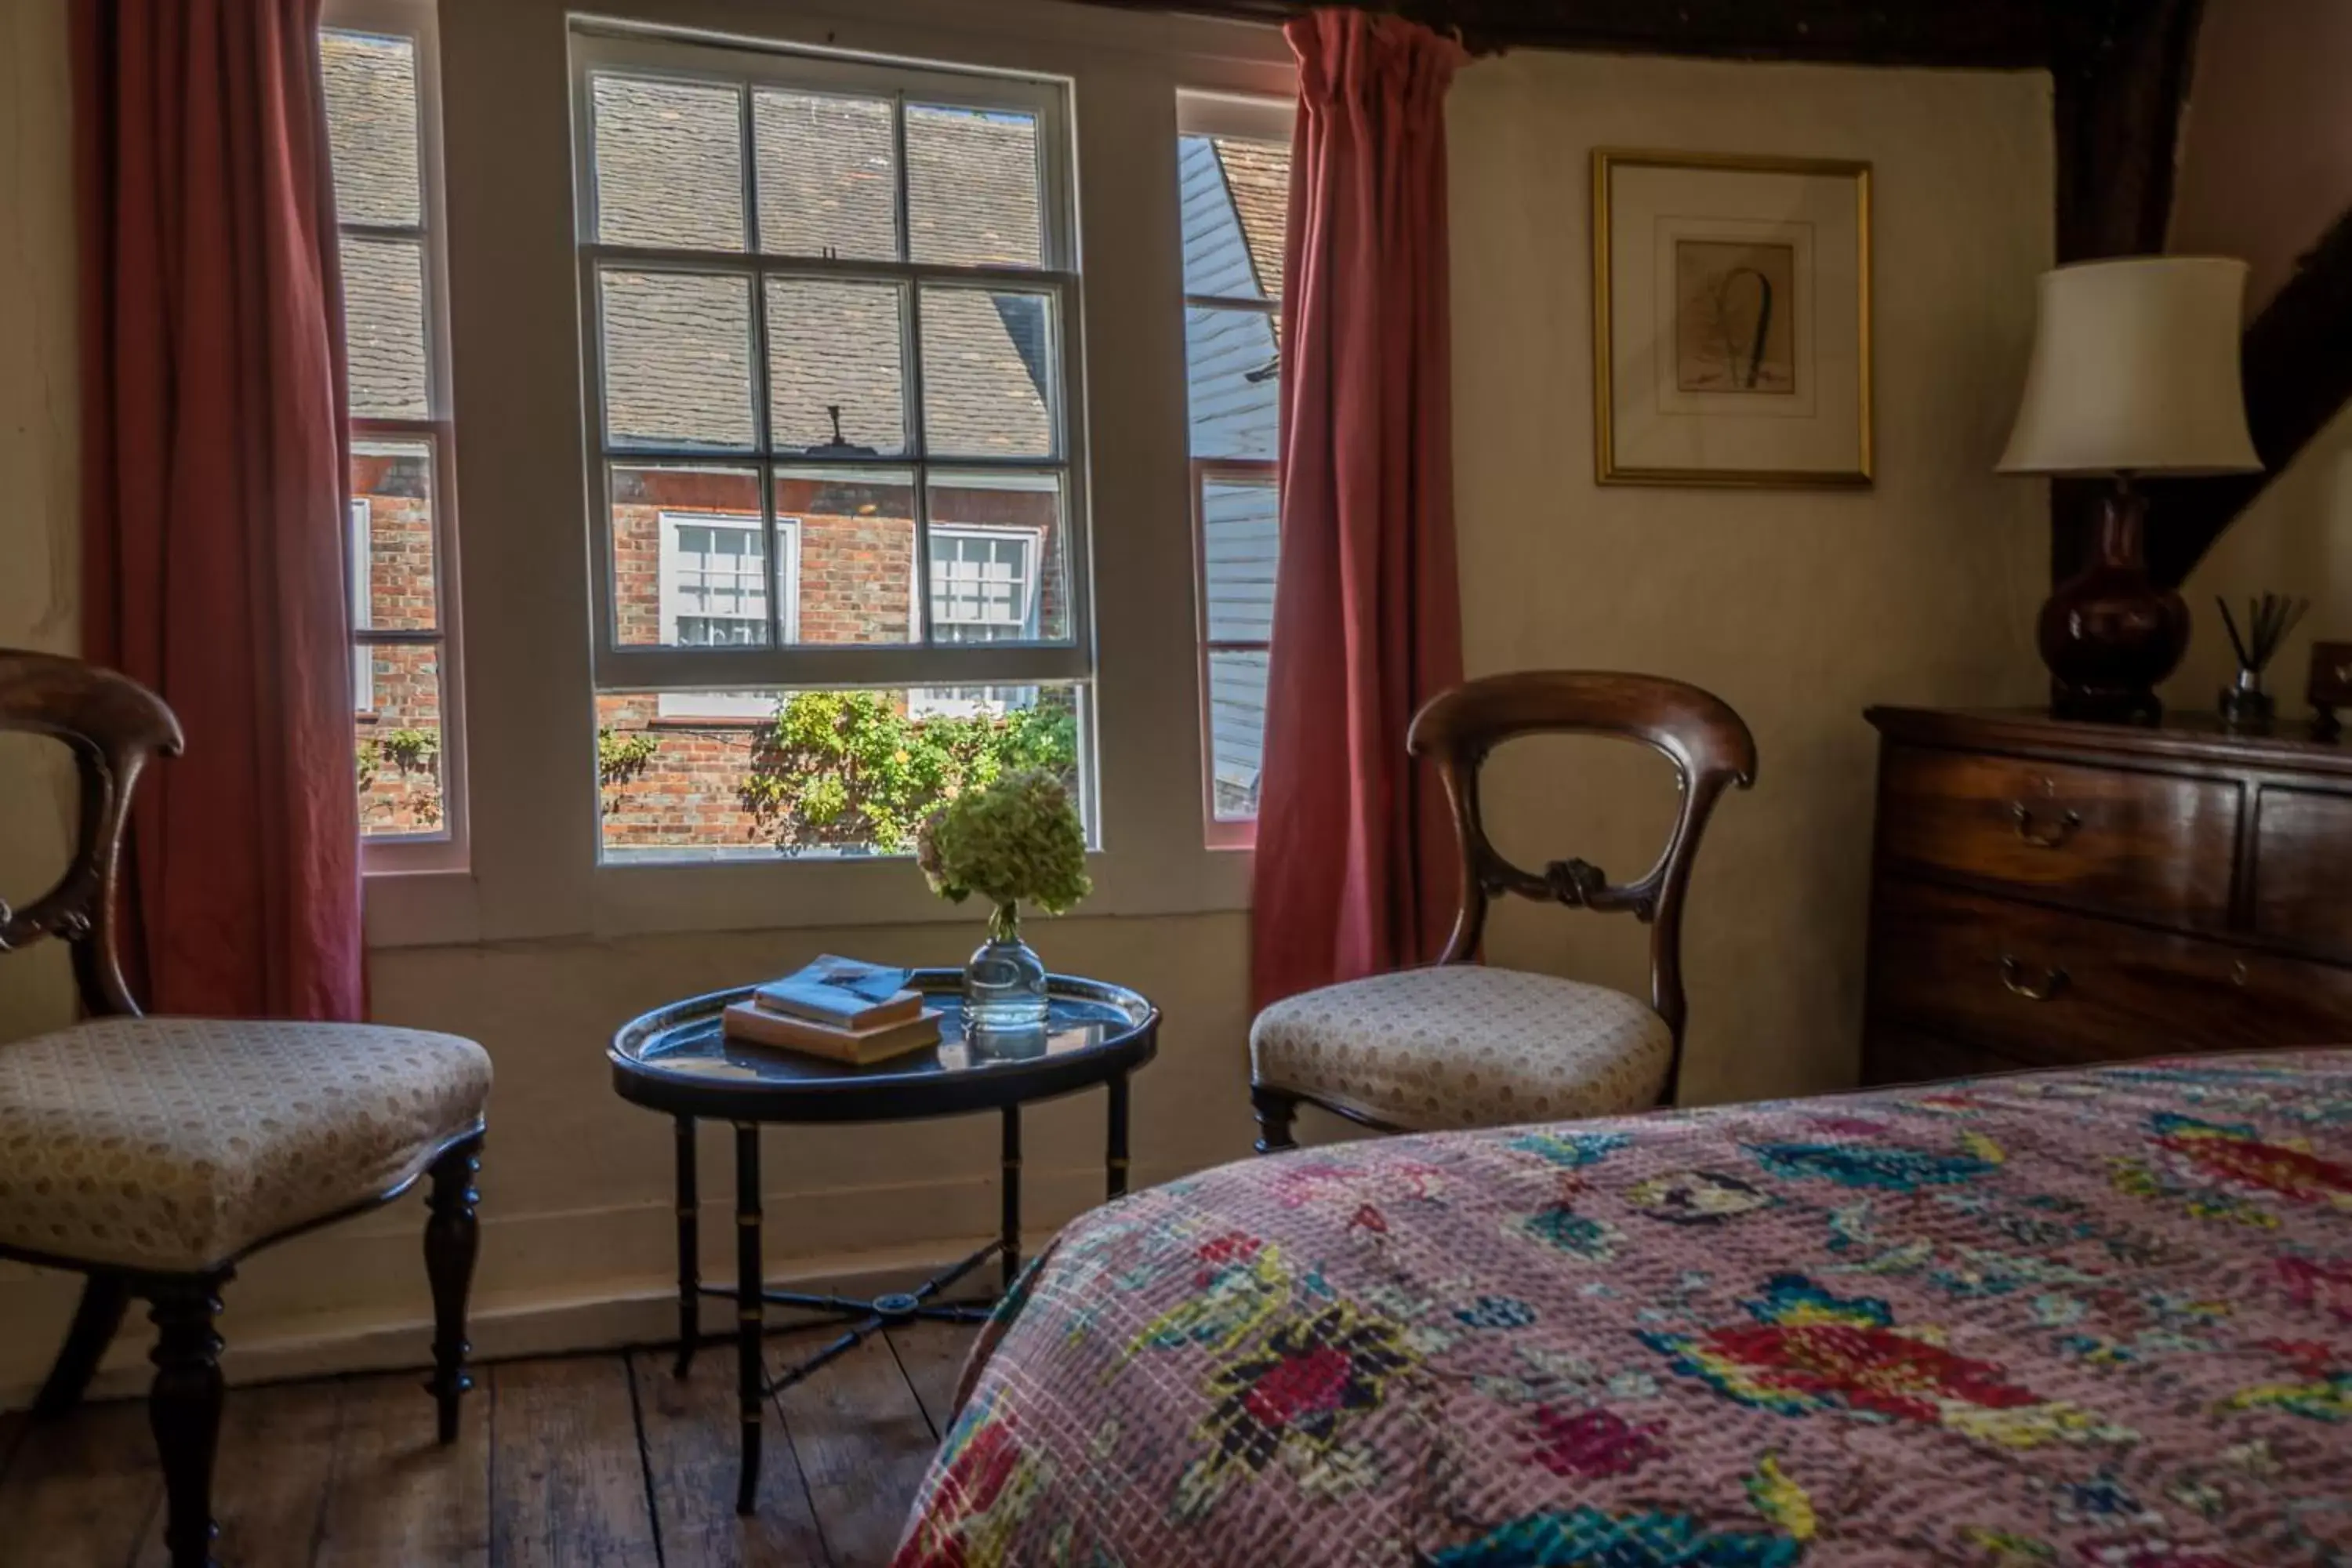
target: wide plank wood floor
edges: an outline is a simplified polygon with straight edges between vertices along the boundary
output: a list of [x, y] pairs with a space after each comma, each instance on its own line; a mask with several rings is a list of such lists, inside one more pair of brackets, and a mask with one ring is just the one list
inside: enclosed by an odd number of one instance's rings
[[[758, 1515], [735, 1515], [737, 1426], [732, 1349], [705, 1349], [687, 1381], [672, 1377], [670, 1352], [654, 1349], [479, 1366], [457, 1445], [436, 1445], [432, 1407], [415, 1374], [368, 1375], [229, 1391], [215, 1492], [223, 1568], [873, 1568], [887, 1562], [932, 1450], [950, 1418], [953, 1390], [973, 1329], [927, 1321], [880, 1334], [770, 1402]], [[141, 1402], [91, 1405], [51, 1427], [0, 1415], [0, 1568], [163, 1568], [162, 1484]], [[772, 1373], [829, 1340], [835, 1331], [812, 1329], [769, 1341]]]

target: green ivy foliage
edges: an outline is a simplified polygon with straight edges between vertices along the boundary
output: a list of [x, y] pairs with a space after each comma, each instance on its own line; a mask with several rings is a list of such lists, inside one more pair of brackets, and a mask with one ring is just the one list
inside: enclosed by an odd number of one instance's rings
[[359, 789], [362, 795], [372, 789], [387, 766], [403, 778], [425, 780], [411, 797], [411, 806], [421, 822], [431, 826], [441, 820], [441, 801], [438, 784], [440, 740], [437, 731], [406, 727], [381, 730], [357, 740], [355, 755]]
[[791, 697], [759, 735], [751, 769], [740, 788], [741, 800], [783, 848], [866, 845], [882, 853], [906, 853], [921, 821], [945, 804], [1010, 772], [1038, 768], [1076, 786], [1077, 725], [1067, 699], [1055, 694], [1029, 708], [969, 717], [909, 718], [892, 694], [869, 691], [813, 691]]

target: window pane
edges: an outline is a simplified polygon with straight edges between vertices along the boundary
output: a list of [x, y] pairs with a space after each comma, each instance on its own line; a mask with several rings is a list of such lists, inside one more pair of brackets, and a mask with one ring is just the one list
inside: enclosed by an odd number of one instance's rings
[[733, 694], [763, 710], [735, 717], [682, 721], [664, 706], [675, 694], [609, 694], [597, 698], [603, 857], [608, 862], [910, 854], [916, 826], [954, 792], [1016, 767], [1043, 766], [1064, 775], [1080, 801], [1082, 687], [978, 688], [952, 711], [928, 711], [924, 694], [895, 689]]
[[1202, 524], [1206, 605], [1206, 636], [1210, 642], [1265, 642], [1270, 640], [1278, 535], [1277, 489], [1271, 478], [1263, 480], [1212, 479], [1203, 485]]
[[593, 83], [598, 238], [606, 243], [740, 251], [744, 247], [740, 95], [734, 88], [599, 75]]
[[358, 646], [358, 683], [366, 704], [358, 730], [357, 752], [362, 834], [371, 837], [443, 834], [441, 649], [436, 646], [404, 645]]
[[1056, 454], [1057, 336], [1052, 295], [925, 286], [920, 292], [925, 449], [931, 455], [1049, 458]]
[[355, 438], [352, 456], [352, 556], [362, 574], [353, 606], [355, 626], [380, 630], [425, 630], [437, 625], [436, 542], [433, 485], [433, 450], [427, 442]]
[[912, 260], [933, 264], [1037, 266], [1042, 264], [1037, 126], [1034, 115], [910, 103], [906, 110], [909, 244]]
[[1256, 816], [1265, 702], [1267, 655], [1261, 651], [1212, 652], [1208, 657], [1210, 693], [1213, 809], [1218, 820], [1246, 820]]
[[1061, 484], [1057, 475], [1043, 474], [933, 473], [929, 481], [930, 610], [934, 642], [1063, 641], [1069, 637], [1068, 592], [1066, 574]]
[[749, 279], [724, 275], [607, 271], [601, 274], [607, 441], [613, 447], [648, 447], [719, 450], [750, 450], [754, 444]]
[[780, 451], [803, 451], [817, 457], [897, 455], [907, 450], [901, 288], [897, 284], [779, 278], [765, 280], [770, 381], [771, 440]]
[[1186, 293], [1232, 298], [1277, 300], [1282, 293], [1291, 151], [1286, 143], [1220, 137], [1180, 137], [1179, 156]]
[[763, 89], [752, 93], [761, 247], [765, 252], [862, 259], [895, 259], [898, 256], [891, 102]]
[[623, 646], [766, 643], [768, 619], [759, 474], [751, 468], [615, 465], [611, 471], [614, 639]]
[[341, 243], [351, 414], [356, 417], [424, 418], [430, 416], [421, 247], [414, 241], [362, 237], [346, 233]]
[[811, 468], [778, 470], [772, 507], [780, 532], [792, 531], [791, 550], [779, 552], [779, 563], [788, 565], [790, 625], [800, 643], [824, 645], [907, 643], [919, 636], [913, 595], [915, 535], [913, 477], [909, 471]]
[[1273, 319], [1263, 312], [1244, 309], [1195, 308], [1186, 310], [1187, 363], [1192, 456], [1205, 458], [1275, 459], [1278, 446], [1279, 361]]
[[414, 44], [410, 39], [327, 30], [320, 34], [320, 51], [339, 221], [346, 223], [421, 227], [417, 93]]

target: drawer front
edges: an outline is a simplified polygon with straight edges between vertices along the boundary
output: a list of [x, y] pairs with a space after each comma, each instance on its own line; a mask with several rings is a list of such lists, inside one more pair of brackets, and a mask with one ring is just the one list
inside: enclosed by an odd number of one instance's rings
[[1871, 1004], [1874, 1028], [1899, 1025], [1969, 1041], [2020, 1062], [2042, 1065], [2117, 1059], [2175, 1052], [2352, 1044], [2352, 971], [1897, 879], [1881, 882], [1874, 908]]
[[2258, 805], [2253, 895], [2255, 930], [2263, 936], [2305, 951], [2352, 960], [2352, 796], [2312, 791], [2265, 789]]
[[1897, 745], [1887, 748], [1882, 763], [1880, 853], [1900, 861], [2011, 885], [2043, 896], [2168, 924], [2220, 929], [2227, 925], [2240, 812], [2240, 789], [2222, 782]]

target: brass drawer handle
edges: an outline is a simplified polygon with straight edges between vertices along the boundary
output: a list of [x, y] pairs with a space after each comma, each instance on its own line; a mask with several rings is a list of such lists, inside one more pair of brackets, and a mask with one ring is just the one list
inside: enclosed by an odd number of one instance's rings
[[2048, 1002], [2057, 997], [2068, 984], [2070, 977], [2064, 968], [2044, 967], [2037, 980], [2026, 980], [2027, 966], [2012, 954], [2003, 954], [1999, 963], [2003, 985], [2012, 994], [2033, 1002]]
[[2024, 842], [2036, 847], [2055, 848], [2063, 845], [2082, 825], [2082, 816], [2073, 809], [2064, 810], [2053, 826], [2046, 829], [2037, 827], [2032, 810], [2023, 800], [2012, 802], [2011, 813], [2018, 837]]

